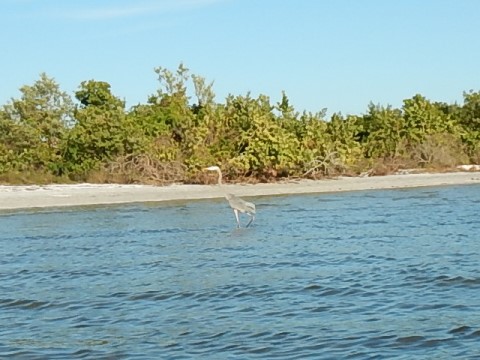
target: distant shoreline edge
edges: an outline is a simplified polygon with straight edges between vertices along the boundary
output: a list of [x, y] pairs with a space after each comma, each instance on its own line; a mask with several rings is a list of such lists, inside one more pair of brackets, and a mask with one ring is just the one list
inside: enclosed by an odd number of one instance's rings
[[189, 185], [177, 184], [165, 186], [105, 184], [41, 185], [9, 186], [4, 185], [0, 186], [0, 210], [11, 210], [98, 205], [195, 200], [219, 198], [223, 196], [224, 192], [230, 192], [242, 197], [327, 193], [353, 191], [408, 188], [438, 186], [480, 184], [480, 173], [469, 171], [442, 173], [423, 173], [379, 176], [369, 177], [341, 177], [333, 179], [317, 180], [302, 180], [260, 184], [229, 184], [221, 188], [215, 185]]

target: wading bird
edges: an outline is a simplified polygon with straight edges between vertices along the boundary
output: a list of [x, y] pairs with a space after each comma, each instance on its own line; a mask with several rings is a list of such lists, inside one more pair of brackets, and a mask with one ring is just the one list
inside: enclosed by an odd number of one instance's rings
[[[236, 218], [237, 223], [237, 227], [240, 228], [240, 223], [239, 212], [247, 214], [250, 218], [250, 219], [246, 226], [248, 228], [251, 223], [255, 220], [256, 209], [255, 204], [246, 201], [234, 195], [229, 193], [225, 193], [225, 197], [228, 201], [231, 208], [232, 208]], [[210, 166], [204, 169], [205, 170], [212, 171], [216, 171], [218, 174], [218, 185], [222, 186], [222, 174], [221, 169], [217, 166]]]

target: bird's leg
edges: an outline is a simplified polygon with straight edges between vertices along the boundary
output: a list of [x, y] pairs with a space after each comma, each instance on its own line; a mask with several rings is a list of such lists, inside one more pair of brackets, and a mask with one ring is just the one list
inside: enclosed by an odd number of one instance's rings
[[237, 228], [240, 228], [241, 227], [240, 224], [239, 214], [237, 209], [233, 209], [236, 219], [237, 223]]
[[250, 219], [246, 226], [247, 229], [251, 223], [255, 220], [255, 216], [253, 215], [248, 214], [250, 217]]

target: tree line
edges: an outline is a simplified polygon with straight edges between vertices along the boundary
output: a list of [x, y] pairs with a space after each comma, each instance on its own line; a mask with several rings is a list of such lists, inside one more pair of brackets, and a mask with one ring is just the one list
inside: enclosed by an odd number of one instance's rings
[[480, 163], [480, 93], [472, 90], [463, 93], [463, 104], [433, 102], [418, 94], [404, 101], [401, 108], [370, 103], [365, 114], [345, 116], [337, 112], [327, 119], [325, 110], [316, 113], [296, 111], [284, 92], [279, 102], [272, 104], [268, 95], [228, 95], [222, 104], [215, 100], [213, 85], [200, 76], [193, 74], [182, 63], [174, 71], [159, 66], [155, 70], [159, 83], [158, 89], [146, 102], [127, 109], [125, 101], [113, 94], [109, 82], [91, 80], [82, 82], [72, 98], [51, 78], [44, 74], [32, 85], [20, 87], [21, 96], [0, 107], [0, 181], [4, 183], [37, 183], [74, 181], [165, 184], [175, 182], [204, 183], [207, 179], [201, 169], [212, 164], [220, 165], [229, 181], [271, 181], [285, 177], [318, 178], [343, 174], [353, 176], [367, 172], [372, 175], [381, 175], [408, 168], [448, 169], [462, 163]]

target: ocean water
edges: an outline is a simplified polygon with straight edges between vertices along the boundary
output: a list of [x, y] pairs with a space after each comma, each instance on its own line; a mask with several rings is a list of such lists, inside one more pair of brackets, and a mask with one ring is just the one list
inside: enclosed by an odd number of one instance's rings
[[480, 358], [480, 185], [251, 198], [257, 205], [258, 218], [249, 229], [236, 229], [234, 216], [225, 200], [218, 200], [6, 212], [0, 213], [0, 359], [476, 359]]

